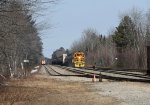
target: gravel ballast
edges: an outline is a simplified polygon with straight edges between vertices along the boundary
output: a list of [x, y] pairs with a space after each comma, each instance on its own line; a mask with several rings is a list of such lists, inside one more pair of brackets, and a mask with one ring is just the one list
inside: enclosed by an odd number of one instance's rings
[[131, 82], [101, 82], [103, 83], [98, 83], [92, 84], [90, 88], [94, 89], [94, 90], [96, 89], [98, 93], [99, 94], [101, 95], [114, 97], [120, 101], [122, 103], [119, 105], [150, 105], [150, 99], [149, 101], [150, 95], [150, 84], [143, 83]]
[[[96, 93], [105, 97], [113, 97], [119, 101], [120, 105], [150, 105], [150, 85], [149, 83], [133, 82], [129, 82], [125, 81], [121, 82], [117, 81], [110, 81], [105, 79], [105, 81], [103, 78], [103, 82], [98, 82], [98, 80], [97, 78], [97, 82], [93, 83], [92, 80], [92, 78], [79, 77], [73, 76], [66, 76], [68, 77], [62, 76], [50, 76], [50, 78], [53, 78], [64, 81], [83, 82], [88, 86], [88, 88], [92, 90], [98, 92]], [[61, 68], [59, 68], [58, 68], [55, 70], [60, 69]], [[61, 69], [62, 71], [63, 73], [63, 69]], [[57, 70], [59, 71], [61, 70]], [[66, 71], [65, 72], [66, 74]]]

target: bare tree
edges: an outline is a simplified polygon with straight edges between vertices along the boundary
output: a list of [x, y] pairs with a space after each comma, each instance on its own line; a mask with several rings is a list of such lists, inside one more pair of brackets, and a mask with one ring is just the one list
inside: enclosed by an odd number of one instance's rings
[[84, 31], [81, 40], [77, 41], [74, 42], [71, 49], [73, 50], [71, 51], [81, 51], [85, 52], [86, 56], [86, 63], [87, 67], [89, 65], [94, 65], [96, 62], [96, 65], [103, 66], [112, 66], [114, 62], [115, 56], [115, 47], [113, 43], [112, 42], [112, 38], [110, 37], [106, 37], [102, 35], [99, 34], [96, 30], [92, 29], [88, 29]]
[[[1, 74], [14, 75], [14, 74], [18, 75], [20, 71], [18, 73], [18, 69], [21, 69], [21, 63], [22, 65], [24, 59], [29, 59], [30, 61], [30, 65], [28, 66], [32, 65], [32, 66], [40, 62], [39, 61], [39, 60], [42, 55], [42, 44], [40, 36], [39, 36], [37, 27], [32, 17], [33, 15], [31, 11], [31, 8], [37, 4], [42, 3], [46, 3], [46, 2], [38, 0], [30, 0], [26, 1], [22, 0], [4, 0], [0, 1], [0, 41], [1, 39], [0, 46], [0, 57], [1, 55], [0, 62], [0, 72]], [[54, 2], [51, 0], [47, 2]], [[21, 72], [24, 73], [24, 72], [25, 71]]]

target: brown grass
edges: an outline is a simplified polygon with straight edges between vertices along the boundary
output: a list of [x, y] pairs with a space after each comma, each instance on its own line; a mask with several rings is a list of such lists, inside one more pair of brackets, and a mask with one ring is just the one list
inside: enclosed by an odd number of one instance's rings
[[70, 83], [68, 84], [67, 82], [59, 81], [51, 79], [46, 78], [42, 76], [35, 76], [24, 79], [14, 79], [7, 82], [8, 86], [0, 86], [0, 105], [11, 105], [15, 104], [19, 102], [28, 102], [36, 100], [47, 95], [48, 94], [59, 94], [69, 92], [69, 93], [71, 92], [72, 93], [76, 91], [76, 92], [78, 91], [79, 93], [85, 91], [84, 87], [79, 90], [80, 89], [75, 87], [81, 87], [80, 84], [76, 83]]
[[[8, 82], [8, 86], [0, 86], [0, 104], [4, 104], [5, 105], [7, 103], [8, 105], [12, 105], [16, 102], [23, 101], [28, 101], [33, 100], [44, 95], [46, 91], [46, 90], [39, 87], [35, 87], [37, 86], [34, 84], [32, 86], [26, 86], [26, 82], [27, 83], [32, 81], [34, 83], [34, 81], [38, 81], [34, 78], [27, 78], [29, 79], [24, 79], [12, 80]], [[31, 85], [30, 82], [29, 84]]]
[[91, 104], [96, 105], [102, 104], [100, 105], [106, 105], [109, 103], [111, 103], [111, 105], [117, 105], [116, 101], [112, 98], [110, 97], [106, 97], [100, 96], [96, 94], [91, 90], [88, 89], [82, 84], [78, 82], [69, 82], [53, 79], [51, 77], [51, 80], [48, 76], [38, 75], [34, 75], [36, 76], [25, 79], [15, 79], [7, 82], [8, 84], [8, 86], [1, 86], [0, 89], [0, 105], [93, 105]]

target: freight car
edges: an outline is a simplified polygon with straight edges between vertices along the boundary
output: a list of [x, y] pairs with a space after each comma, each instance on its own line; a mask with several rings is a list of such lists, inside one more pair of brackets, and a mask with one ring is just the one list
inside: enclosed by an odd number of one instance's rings
[[63, 65], [67, 64], [66, 63], [66, 59], [67, 55], [65, 49], [62, 47], [57, 50], [53, 52], [52, 57], [52, 64]]

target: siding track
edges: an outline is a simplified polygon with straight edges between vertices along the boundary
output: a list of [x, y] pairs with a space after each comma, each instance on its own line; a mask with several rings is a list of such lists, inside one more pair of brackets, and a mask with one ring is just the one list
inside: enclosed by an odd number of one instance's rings
[[94, 73], [97, 78], [100, 77], [104, 78], [105, 79], [113, 80], [124, 81], [128, 81], [141, 82], [145, 82], [150, 83], [150, 76], [147, 75], [143, 73], [137, 72], [133, 72], [120, 70], [116, 71], [118, 70], [104, 70], [98, 69], [94, 70], [90, 69], [83, 69], [68, 67], [62, 66], [58, 66], [57, 64], [57, 67], [60, 67], [67, 70], [75, 73], [82, 74], [84, 76], [90, 78], [88, 77], [92, 78]]

